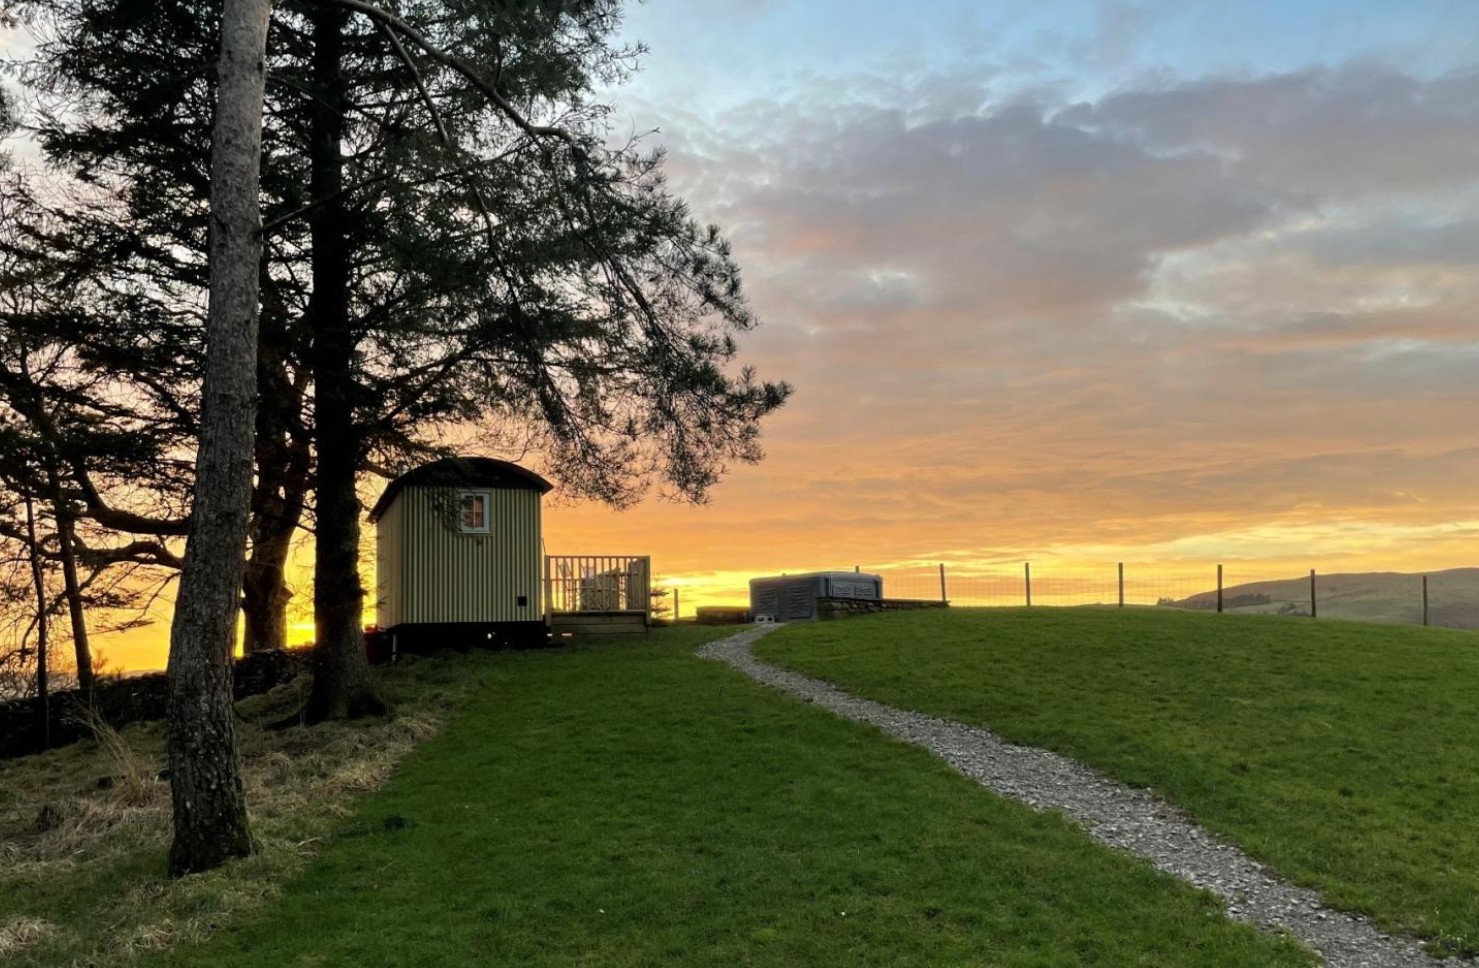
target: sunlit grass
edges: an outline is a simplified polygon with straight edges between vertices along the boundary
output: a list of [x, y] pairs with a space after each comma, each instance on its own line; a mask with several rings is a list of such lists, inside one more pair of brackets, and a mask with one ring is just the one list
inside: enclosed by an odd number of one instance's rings
[[207, 937], [234, 918], [258, 909], [276, 897], [284, 880], [309, 861], [329, 834], [345, 822], [355, 798], [382, 785], [406, 751], [431, 735], [468, 687], [466, 658], [452, 657], [383, 673], [381, 683], [399, 708], [397, 718], [273, 732], [252, 724], [251, 717], [275, 718], [296, 703], [295, 685], [238, 705], [248, 720], [238, 725], [253, 831], [260, 849], [253, 857], [208, 874], [173, 881], [165, 876], [169, 831], [169, 788], [158, 776], [164, 764], [162, 723], [137, 724], [117, 733], [103, 730], [101, 743], [83, 742], [36, 756], [0, 762], [0, 956], [8, 966], [129, 964], [134, 957]]
[[989, 727], [1011, 740], [1064, 752], [1131, 783], [1155, 789], [1287, 876], [1320, 889], [1331, 904], [1374, 915], [1387, 928], [1432, 937], [1442, 951], [1479, 953], [1479, 666], [1479, 634], [1304, 619], [1179, 613], [1163, 609], [975, 609], [903, 614], [789, 627], [762, 641], [759, 654], [883, 702]]
[[473, 660], [474, 699], [437, 737], [412, 754], [386, 789], [366, 799], [312, 866], [292, 880], [277, 903], [199, 947], [177, 948], [168, 961], [185, 965], [796, 965], [1217, 966], [1308, 965], [1313, 958], [1292, 943], [1226, 920], [1219, 902], [1098, 843], [1064, 820], [998, 799], [923, 751], [761, 687], [725, 666], [692, 657], [697, 643], [730, 630], [682, 628], [557, 652], [480, 656]]

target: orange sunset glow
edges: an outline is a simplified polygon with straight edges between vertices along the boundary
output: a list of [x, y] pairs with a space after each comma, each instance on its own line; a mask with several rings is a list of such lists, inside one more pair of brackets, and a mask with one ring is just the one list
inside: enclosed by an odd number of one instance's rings
[[[625, 31], [654, 47], [648, 69], [612, 95], [621, 130], [648, 131], [667, 152], [672, 187], [731, 238], [760, 327], [740, 337], [740, 361], [796, 393], [763, 427], [764, 462], [731, 466], [705, 506], [675, 504], [654, 490], [640, 506], [620, 512], [550, 494], [544, 510], [546, 552], [650, 555], [659, 584], [679, 591], [684, 616], [703, 604], [744, 603], [749, 578], [786, 571], [854, 568], [884, 573], [894, 594], [935, 595], [939, 563], [954, 581], [1014, 579], [1030, 560], [1035, 573], [1084, 581], [1087, 601], [1106, 594], [1117, 562], [1129, 563], [1143, 598], [1205, 591], [1219, 562], [1234, 580], [1347, 571], [1420, 572], [1479, 564], [1479, 328], [1479, 75], [1472, 45], [1438, 41], [1473, 33], [1415, 5], [1322, 4], [1168, 8], [1116, 4], [975, 16], [969, 4], [921, 23], [880, 5], [871, 18], [805, 12], [767, 3], [651, 4], [632, 10]], [[152, 627], [97, 642], [112, 663], [133, 669], [164, 664], [168, 603]], [[310, 636], [308, 554], [295, 555], [295, 637]], [[463, 451], [516, 460], [558, 482], [561, 470], [541, 458], [482, 447], [474, 435]], [[373, 528], [365, 526], [366, 569], [373, 569]]]

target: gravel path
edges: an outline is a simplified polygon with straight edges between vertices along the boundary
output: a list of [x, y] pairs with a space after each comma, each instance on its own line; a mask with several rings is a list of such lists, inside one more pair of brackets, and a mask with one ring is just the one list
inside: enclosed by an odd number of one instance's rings
[[850, 695], [829, 684], [760, 662], [751, 653], [752, 643], [770, 629], [761, 626], [703, 646], [698, 655], [725, 662], [754, 679], [853, 720], [868, 723], [907, 742], [924, 747], [992, 791], [1040, 810], [1057, 810], [1086, 826], [1095, 839], [1145, 858], [1158, 868], [1224, 897], [1231, 916], [1264, 929], [1285, 929], [1319, 952], [1331, 968], [1388, 968], [1472, 964], [1465, 960], [1438, 961], [1424, 954], [1420, 943], [1383, 934], [1362, 918], [1323, 907], [1314, 891], [1290, 885], [1231, 845], [1222, 843], [1167, 804], [1144, 791], [1128, 788], [1074, 761], [1044, 750], [1010, 744], [987, 730], [892, 707]]

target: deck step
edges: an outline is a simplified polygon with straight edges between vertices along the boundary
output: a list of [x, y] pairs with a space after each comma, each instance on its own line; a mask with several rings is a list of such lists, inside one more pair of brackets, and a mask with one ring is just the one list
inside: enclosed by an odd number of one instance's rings
[[589, 613], [557, 613], [550, 618], [550, 628], [555, 635], [569, 634], [582, 635], [641, 634], [648, 632], [646, 616], [643, 612], [593, 612]]

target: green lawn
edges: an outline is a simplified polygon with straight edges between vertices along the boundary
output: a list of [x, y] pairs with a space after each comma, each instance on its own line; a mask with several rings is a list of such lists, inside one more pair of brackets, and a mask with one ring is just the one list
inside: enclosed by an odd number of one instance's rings
[[238, 736], [253, 832], [261, 849], [251, 858], [200, 876], [171, 880], [164, 874], [170, 834], [169, 788], [156, 774], [165, 766], [163, 723], [140, 723], [122, 731], [128, 757], [111, 754], [94, 742], [81, 742], [40, 755], [0, 761], [0, 964], [19, 966], [87, 965], [91, 967], [133, 964], [137, 956], [208, 936], [223, 924], [271, 902], [287, 875], [302, 869], [325, 836], [341, 828], [359, 796], [384, 784], [401, 758], [468, 698], [467, 670], [481, 659], [454, 656], [377, 670], [378, 683], [399, 711], [394, 719], [329, 724], [310, 729], [270, 730], [253, 723], [280, 719], [298, 704], [294, 685], [238, 703]]
[[412, 754], [388, 786], [366, 799], [314, 863], [288, 883], [281, 900], [202, 945], [177, 949], [165, 960], [179, 965], [714, 965], [1260, 966], [1312, 964], [1314, 958], [1291, 942], [1227, 921], [1217, 900], [1095, 843], [1059, 816], [1039, 814], [991, 795], [926, 753], [759, 686], [728, 667], [691, 656], [709, 630], [679, 629], [628, 642], [550, 652], [483, 655], [468, 667], [480, 686], [443, 732]]
[[1430, 937], [1446, 952], [1479, 953], [1479, 641], [1475, 633], [1303, 619], [1178, 613], [1166, 609], [1042, 608], [906, 613], [788, 627], [761, 641], [757, 654], [880, 701], [991, 728], [1011, 741], [1055, 749], [1135, 785], [1151, 787], [1294, 881], [1319, 888], [1332, 905], [1370, 914], [1389, 929]]

